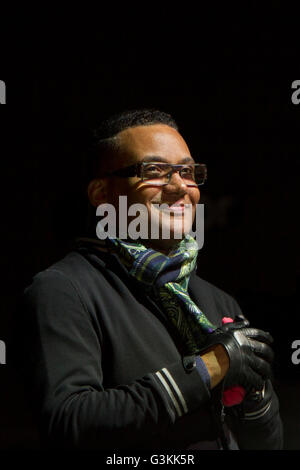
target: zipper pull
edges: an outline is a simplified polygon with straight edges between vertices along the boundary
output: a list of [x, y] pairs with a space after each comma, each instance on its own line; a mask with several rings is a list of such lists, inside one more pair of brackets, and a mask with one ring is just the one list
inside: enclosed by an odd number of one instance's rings
[[225, 418], [226, 414], [224, 405], [222, 402], [221, 415], [221, 423], [224, 424], [225, 420]]
[[223, 395], [225, 387], [224, 379], [222, 384], [221, 391], [221, 395], [220, 399], [221, 407], [221, 423], [224, 424], [226, 412], [225, 411], [225, 407], [223, 401]]

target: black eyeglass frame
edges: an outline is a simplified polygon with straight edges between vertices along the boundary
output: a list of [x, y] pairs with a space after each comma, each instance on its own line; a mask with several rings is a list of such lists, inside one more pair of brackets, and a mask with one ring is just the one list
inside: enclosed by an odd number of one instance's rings
[[[168, 181], [164, 183], [159, 184], [159, 186], [164, 186], [169, 184], [171, 178], [174, 172], [178, 171], [181, 177], [181, 171], [188, 166], [199, 167], [204, 168], [205, 177], [202, 183], [198, 183], [190, 184], [186, 183], [187, 187], [188, 186], [194, 187], [203, 185], [207, 179], [207, 168], [206, 164], [199, 163], [183, 164], [172, 164], [165, 162], [141, 162], [116, 170], [112, 172], [108, 172], [103, 175], [105, 177], [117, 176], [120, 177], [133, 177], [138, 176], [144, 182], [151, 181], [154, 179], [158, 179], [160, 178], [143, 179], [141, 170], [144, 165], [148, 165], [155, 164], [153, 165], [165, 164], [173, 168], [170, 171], [166, 176], [168, 176]], [[154, 184], [153, 182], [148, 184]]]

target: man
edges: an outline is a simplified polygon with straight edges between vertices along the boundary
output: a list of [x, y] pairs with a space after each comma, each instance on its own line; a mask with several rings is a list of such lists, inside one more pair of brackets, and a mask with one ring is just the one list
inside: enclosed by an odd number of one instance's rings
[[[126, 196], [128, 207], [140, 202], [145, 209], [143, 223], [147, 226], [148, 235], [136, 240], [128, 232], [125, 238], [110, 235], [104, 240], [98, 240], [95, 223], [90, 237], [80, 239], [77, 248], [60, 261], [34, 277], [32, 284], [25, 291], [23, 316], [27, 350], [26, 360], [27, 382], [31, 386], [43, 442], [46, 446], [80, 449], [282, 449], [282, 429], [277, 398], [271, 383], [272, 339], [269, 333], [250, 327], [233, 298], [196, 275], [197, 243], [188, 233], [195, 216], [200, 197], [199, 187], [206, 179], [205, 164], [196, 164], [172, 117], [157, 110], [136, 110], [122, 113], [107, 120], [96, 132], [93, 154], [92, 177], [88, 187], [88, 198], [95, 211], [104, 204], [110, 204], [117, 212], [116, 224], [119, 229], [119, 196]], [[158, 236], [150, 236], [154, 219]], [[163, 237], [163, 228], [169, 228], [169, 237]], [[178, 226], [183, 230], [178, 238]]]

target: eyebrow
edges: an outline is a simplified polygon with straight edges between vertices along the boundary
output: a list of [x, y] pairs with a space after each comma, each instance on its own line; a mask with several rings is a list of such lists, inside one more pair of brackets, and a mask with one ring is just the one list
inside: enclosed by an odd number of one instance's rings
[[[142, 162], [159, 162], [170, 163], [164, 157], [155, 155], [147, 155], [149, 156], [145, 156], [141, 161]], [[193, 158], [188, 156], [183, 158], [182, 158], [179, 164], [182, 163], [195, 163]]]

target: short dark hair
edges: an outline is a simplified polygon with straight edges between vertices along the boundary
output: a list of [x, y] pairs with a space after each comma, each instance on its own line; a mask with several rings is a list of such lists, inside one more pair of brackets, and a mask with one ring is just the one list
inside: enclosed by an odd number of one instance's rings
[[90, 180], [101, 173], [101, 170], [105, 167], [106, 161], [105, 157], [109, 151], [117, 150], [118, 146], [118, 142], [117, 135], [126, 129], [138, 126], [145, 126], [157, 124], [164, 124], [169, 126], [178, 131], [178, 125], [172, 116], [165, 112], [155, 109], [138, 109], [126, 110], [113, 115], [103, 120], [98, 127], [92, 130], [91, 141], [88, 152], [89, 156], [88, 160], [88, 176]]
[[95, 129], [95, 136], [99, 141], [113, 137], [125, 129], [143, 125], [144, 126], [156, 124], [165, 124], [178, 130], [177, 124], [171, 115], [156, 109], [134, 109], [120, 112], [111, 116], [103, 121], [97, 129]]

